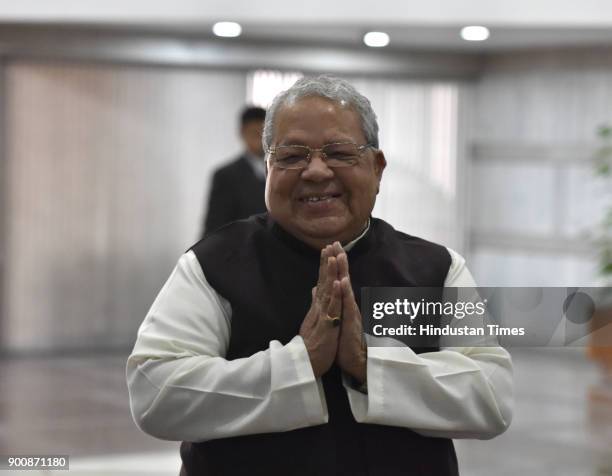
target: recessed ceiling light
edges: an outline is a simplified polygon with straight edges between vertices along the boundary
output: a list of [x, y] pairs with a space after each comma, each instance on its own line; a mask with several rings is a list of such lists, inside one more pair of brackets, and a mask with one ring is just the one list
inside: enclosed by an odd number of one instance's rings
[[489, 38], [490, 34], [489, 29], [483, 26], [467, 26], [461, 29], [461, 36], [464, 40], [469, 41], [483, 41]]
[[225, 37], [236, 37], [240, 36], [242, 30], [241, 25], [235, 22], [218, 22], [213, 25], [213, 32], [216, 36]]
[[365, 34], [363, 40], [366, 45], [370, 47], [384, 47], [388, 45], [390, 41], [389, 34], [382, 32], [373, 31]]

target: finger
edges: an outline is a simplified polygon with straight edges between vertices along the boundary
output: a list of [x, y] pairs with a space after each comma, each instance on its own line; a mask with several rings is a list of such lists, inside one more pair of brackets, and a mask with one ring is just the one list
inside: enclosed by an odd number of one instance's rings
[[349, 270], [348, 259], [347, 255], [343, 250], [342, 253], [337, 256], [338, 266], [338, 279], [342, 280], [345, 277], [349, 279], [350, 281], [349, 274]]
[[337, 241], [332, 244], [332, 246], [333, 252], [336, 257], [342, 253], [344, 252], [344, 250], [341, 245], [339, 241]]
[[338, 279], [338, 261], [336, 257], [330, 257], [328, 259], [327, 280], [326, 285], [327, 283], [330, 287], [329, 289], [331, 290], [331, 286], [333, 286], [333, 282]]
[[342, 309], [342, 299], [341, 282], [337, 280], [333, 280], [331, 298], [327, 310], [327, 315], [330, 317], [340, 317]]
[[342, 302], [344, 311], [350, 315], [354, 314], [359, 313], [359, 309], [356, 302], [350, 282], [349, 277], [344, 277], [341, 282], [342, 292], [343, 297]]
[[320, 258], [319, 275], [319, 282], [322, 282], [322, 276], [324, 276], [324, 273], [327, 265], [328, 251], [328, 245], [321, 250]]
[[334, 281], [337, 280], [337, 261], [335, 257], [328, 257], [327, 272], [325, 280], [322, 286], [323, 288], [321, 299], [322, 309], [326, 309], [329, 304], [330, 300], [332, 296], [333, 286]]
[[324, 282], [326, 277], [327, 271], [328, 248], [327, 246], [321, 250], [319, 271], [317, 285], [315, 286], [317, 294], [320, 296], [322, 292]]

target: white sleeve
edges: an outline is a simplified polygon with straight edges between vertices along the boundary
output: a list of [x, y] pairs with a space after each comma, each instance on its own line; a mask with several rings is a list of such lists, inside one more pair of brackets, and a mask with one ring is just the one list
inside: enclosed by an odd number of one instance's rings
[[[355, 390], [344, 380], [354, 418], [359, 422], [406, 427], [426, 436], [453, 438], [474, 438], [485, 439], [494, 437], [507, 429], [512, 418], [513, 394], [512, 361], [509, 353], [501, 347], [442, 347], [440, 351], [417, 354], [404, 345], [380, 347], [370, 347], [374, 342], [368, 338], [367, 395]], [[449, 248], [452, 262], [444, 284], [449, 287], [476, 287], [475, 282], [466, 266], [464, 258]]]
[[140, 328], [134, 349], [127, 362], [127, 378], [132, 415], [140, 429], [158, 438], [196, 442], [255, 433], [278, 432], [326, 423], [328, 419], [326, 404], [320, 380], [315, 379], [303, 340], [298, 335], [283, 347], [279, 341], [270, 341], [269, 348], [246, 358], [228, 360], [224, 358], [229, 343], [231, 314], [231, 307], [207, 282], [195, 254], [190, 251], [181, 257], [176, 267], [157, 297]]

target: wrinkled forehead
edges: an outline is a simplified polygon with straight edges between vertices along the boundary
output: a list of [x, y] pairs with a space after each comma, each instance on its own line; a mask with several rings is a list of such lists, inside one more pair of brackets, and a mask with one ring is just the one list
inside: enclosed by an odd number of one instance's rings
[[312, 142], [325, 143], [343, 141], [353, 141], [362, 142], [364, 138], [361, 117], [353, 106], [346, 101], [339, 101], [320, 96], [307, 96], [288, 101], [280, 106], [276, 114], [274, 128], [273, 143], [277, 144], [281, 142], [285, 144], [289, 143], [298, 144]]

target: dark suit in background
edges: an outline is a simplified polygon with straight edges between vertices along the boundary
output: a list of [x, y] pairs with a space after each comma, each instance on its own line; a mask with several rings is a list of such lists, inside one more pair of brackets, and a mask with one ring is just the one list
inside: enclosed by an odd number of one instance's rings
[[213, 176], [208, 205], [208, 211], [205, 218], [203, 234], [211, 232], [227, 223], [267, 211], [264, 200], [265, 184], [265, 179], [257, 174], [247, 156], [243, 155], [236, 160], [216, 170]]
[[206, 212], [201, 235], [207, 234], [228, 223], [267, 211], [264, 198], [265, 190], [265, 177], [264, 152], [262, 142], [262, 137], [266, 112], [263, 108], [255, 106], [246, 106], [240, 114], [240, 136], [244, 150], [243, 154], [232, 162], [217, 169], [213, 176], [208, 202], [205, 206]]

